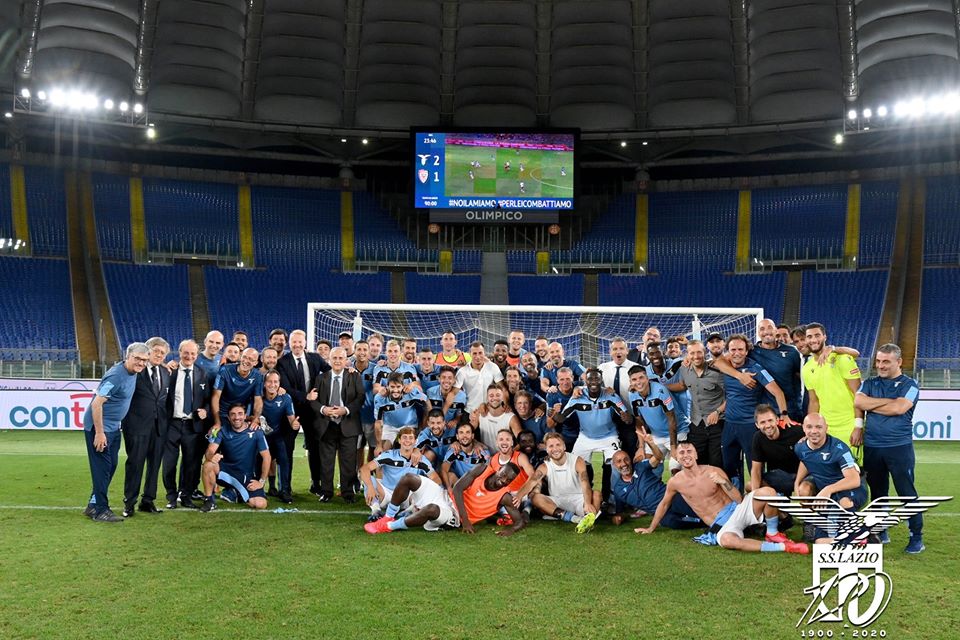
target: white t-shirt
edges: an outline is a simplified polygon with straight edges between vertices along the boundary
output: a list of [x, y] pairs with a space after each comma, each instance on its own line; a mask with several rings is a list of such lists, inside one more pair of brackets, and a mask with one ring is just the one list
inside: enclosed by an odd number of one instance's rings
[[490, 361], [486, 361], [479, 371], [470, 364], [457, 370], [456, 385], [467, 394], [466, 412], [471, 412], [481, 405], [486, 399], [486, 391], [490, 384], [503, 380], [503, 375], [499, 368]]

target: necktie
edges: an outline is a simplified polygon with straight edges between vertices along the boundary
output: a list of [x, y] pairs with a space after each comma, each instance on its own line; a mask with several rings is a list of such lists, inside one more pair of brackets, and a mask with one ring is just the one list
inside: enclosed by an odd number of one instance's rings
[[[342, 406], [340, 391], [340, 376], [338, 375], [333, 377], [331, 392], [330, 404], [335, 407]], [[340, 422], [340, 418], [338, 417], [332, 419], [335, 422]]]
[[184, 369], [183, 394], [183, 399], [182, 412], [185, 418], [189, 418], [192, 414], [193, 404], [191, 377], [191, 369]]
[[618, 365], [620, 366], [616, 366], [616, 370], [614, 379], [613, 383], [613, 387], [617, 395], [621, 395], [620, 380], [620, 374], [622, 365]]
[[152, 367], [153, 379], [153, 384], [155, 393], [159, 395], [160, 389], [160, 384], [159, 371], [157, 366]]
[[[305, 380], [304, 369], [302, 359], [296, 357], [296, 366], [299, 378], [301, 385]], [[305, 385], [301, 390], [306, 391]]]

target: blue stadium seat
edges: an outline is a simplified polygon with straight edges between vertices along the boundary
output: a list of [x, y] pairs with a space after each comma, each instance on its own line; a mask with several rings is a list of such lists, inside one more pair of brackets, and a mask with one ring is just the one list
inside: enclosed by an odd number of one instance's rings
[[956, 368], [960, 341], [960, 307], [957, 303], [956, 292], [960, 290], [960, 268], [925, 268], [923, 274], [917, 361], [917, 369], [936, 368]]
[[859, 268], [889, 266], [893, 247], [893, 240], [896, 224], [897, 205], [899, 194], [899, 184], [895, 181], [869, 182], [861, 185], [861, 210], [859, 252]]
[[751, 256], [763, 260], [778, 260], [824, 258], [842, 259], [846, 217], [847, 193], [847, 184], [757, 189], [752, 191], [751, 214]]
[[230, 256], [239, 256], [238, 190], [236, 185], [228, 184], [145, 178], [143, 184], [144, 210], [149, 250], [185, 254], [196, 254]]
[[30, 223], [30, 237], [33, 256], [67, 256], [66, 223], [66, 203], [63, 171], [45, 167], [25, 166], [24, 171], [27, 209]]
[[107, 260], [121, 260], [128, 261], [132, 259], [131, 246], [131, 232], [129, 186], [129, 177], [107, 174], [95, 174], [92, 179], [95, 217], [101, 258]]
[[[0, 349], [11, 355], [11, 350], [48, 349], [77, 350], [68, 261], [60, 259], [7, 257], [0, 255]], [[19, 351], [17, 359], [44, 359], [47, 357]]]
[[802, 274], [800, 313], [800, 323], [819, 322], [826, 326], [829, 344], [849, 346], [858, 350], [862, 356], [858, 361], [864, 369], [870, 366], [884, 302], [888, 277], [888, 270], [869, 270], [865, 271], [826, 271], [822, 272], [806, 271]]
[[406, 293], [407, 303], [414, 304], [476, 305], [480, 303], [480, 295], [481, 277], [476, 275], [422, 274], [408, 271], [405, 275]]
[[733, 271], [735, 264], [737, 229], [738, 194], [734, 191], [704, 191], [700, 192], [656, 192], [649, 195], [648, 217], [649, 257], [648, 271], [666, 273], [681, 271], [692, 273], [719, 271]]
[[[551, 252], [552, 263], [559, 264], [598, 262], [598, 263], [621, 262], [633, 262], [635, 238], [636, 218], [635, 194], [622, 194], [612, 199], [607, 210], [596, 219], [589, 230], [568, 250]], [[535, 272], [535, 266], [530, 272]]]
[[925, 241], [924, 254], [925, 265], [960, 265], [960, 225], [957, 218], [960, 213], [960, 176], [941, 176], [927, 178], [925, 219], [924, 228]]
[[168, 341], [173, 352], [181, 340], [193, 337], [193, 329], [189, 293], [188, 267], [184, 265], [141, 265], [103, 262], [103, 269], [117, 333], [122, 349], [131, 342], [142, 341], [154, 336], [162, 337]]
[[535, 274], [537, 270], [536, 257], [536, 252], [532, 250], [508, 250], [506, 254], [508, 273], [517, 274]]
[[10, 177], [9, 166], [4, 164], [0, 164], [0, 238], [14, 238], [12, 214], [12, 208], [10, 186]]

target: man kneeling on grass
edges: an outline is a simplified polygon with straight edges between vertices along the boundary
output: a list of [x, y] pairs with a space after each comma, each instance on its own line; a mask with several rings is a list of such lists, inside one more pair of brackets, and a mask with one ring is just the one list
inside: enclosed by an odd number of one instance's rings
[[[698, 516], [711, 527], [710, 532], [695, 539], [704, 544], [713, 545], [718, 544], [724, 548], [746, 551], [781, 552], [808, 554], [810, 549], [806, 544], [789, 540], [783, 533], [778, 532], [779, 511], [755, 497], [777, 495], [771, 487], [763, 487], [742, 497], [739, 491], [731, 483], [727, 475], [719, 468], [707, 465], [701, 466], [697, 465], [697, 450], [690, 441], [681, 441], [677, 446], [677, 457], [682, 469], [668, 481], [665, 494], [658, 507], [650, 526], [636, 529], [636, 533], [651, 534], [666, 516], [675, 495], [679, 493]], [[764, 542], [743, 537], [746, 527], [764, 522], [766, 518], [767, 535]]]
[[[215, 428], [210, 435], [202, 472], [205, 501], [201, 508], [202, 513], [217, 509], [213, 493], [216, 484], [235, 489], [240, 499], [254, 509], [264, 509], [268, 505], [262, 479], [268, 476], [271, 464], [268, 444], [262, 430], [252, 430], [246, 420], [246, 413], [243, 405], [235, 405], [230, 408], [227, 416], [229, 424], [228, 428]], [[256, 453], [261, 455], [262, 461], [260, 479], [254, 479]]]

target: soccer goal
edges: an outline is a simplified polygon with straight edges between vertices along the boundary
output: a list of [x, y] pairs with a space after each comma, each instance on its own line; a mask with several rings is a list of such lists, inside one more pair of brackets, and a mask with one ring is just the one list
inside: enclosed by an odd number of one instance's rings
[[465, 305], [453, 308], [446, 305], [424, 304], [318, 303], [307, 304], [308, 345], [312, 348], [321, 339], [327, 339], [336, 344], [338, 334], [348, 330], [357, 339], [378, 333], [388, 339], [415, 338], [419, 348], [427, 346], [438, 352], [442, 334], [450, 330], [456, 334], [459, 348], [467, 352], [472, 341], [481, 340], [490, 355], [495, 340], [505, 338], [513, 329], [525, 332], [525, 349], [532, 350], [536, 337], [542, 336], [562, 344], [567, 355], [590, 367], [608, 359], [610, 341], [616, 337], [624, 337], [631, 347], [640, 342], [645, 331], [652, 326], [659, 327], [663, 339], [676, 335], [700, 339], [715, 331], [727, 336], [740, 332], [753, 340], [763, 313], [762, 308], [700, 308]]

